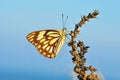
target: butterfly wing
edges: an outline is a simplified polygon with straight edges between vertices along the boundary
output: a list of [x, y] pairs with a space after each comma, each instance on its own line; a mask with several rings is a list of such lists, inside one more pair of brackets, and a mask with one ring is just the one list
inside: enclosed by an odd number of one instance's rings
[[66, 33], [61, 30], [60, 31], [56, 30], [43, 30], [39, 31], [36, 31], [29, 34], [27, 36], [28, 41], [34, 45], [41, 54], [45, 56], [45, 57], [52, 58], [56, 57], [56, 56], [60, 50], [65, 41], [66, 37], [65, 36]]

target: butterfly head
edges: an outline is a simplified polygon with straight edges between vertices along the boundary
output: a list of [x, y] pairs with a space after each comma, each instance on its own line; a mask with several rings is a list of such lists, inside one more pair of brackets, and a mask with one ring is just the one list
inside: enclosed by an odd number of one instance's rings
[[64, 28], [62, 29], [62, 33], [65, 37], [66, 36], [67, 30], [68, 29]]
[[63, 28], [62, 31], [66, 31], [67, 29], [68, 28]]

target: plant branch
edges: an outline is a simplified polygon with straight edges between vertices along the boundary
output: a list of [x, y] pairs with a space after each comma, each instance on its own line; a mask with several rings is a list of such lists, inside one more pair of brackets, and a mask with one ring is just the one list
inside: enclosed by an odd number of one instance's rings
[[[96, 69], [91, 66], [85, 66], [86, 60], [87, 60], [84, 56], [86, 52], [87, 54], [87, 51], [89, 47], [90, 46], [85, 46], [83, 41], [79, 40], [80, 41], [76, 41], [75, 38], [77, 38], [77, 36], [80, 32], [79, 28], [82, 27], [83, 23], [84, 25], [86, 21], [88, 21], [93, 18], [97, 18], [95, 17], [99, 14], [98, 10], [94, 10], [94, 12], [92, 13], [90, 13], [86, 16], [81, 16], [81, 21], [77, 24], [75, 25], [75, 29], [72, 31], [71, 31], [69, 35], [71, 36], [71, 41], [68, 43], [68, 47], [69, 46], [73, 49], [71, 50], [70, 51], [70, 52], [73, 57], [72, 60], [74, 64], [75, 62], [76, 66], [74, 67], [74, 71], [79, 75], [77, 76], [79, 80], [99, 80], [99, 79], [95, 73], [97, 69]], [[87, 71], [90, 71], [90, 74], [87, 74]]]

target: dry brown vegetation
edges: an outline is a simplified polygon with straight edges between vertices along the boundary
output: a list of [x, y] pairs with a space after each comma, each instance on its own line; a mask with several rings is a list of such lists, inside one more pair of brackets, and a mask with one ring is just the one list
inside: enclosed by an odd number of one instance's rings
[[[85, 46], [84, 42], [80, 40], [78, 41], [77, 41], [74, 39], [78, 37], [77, 36], [80, 32], [79, 28], [82, 27], [83, 23], [84, 25], [86, 21], [88, 21], [93, 18], [97, 18], [95, 17], [99, 14], [98, 10], [94, 10], [94, 11], [93, 13], [89, 13], [87, 16], [83, 16], [81, 17], [81, 21], [77, 24], [75, 25], [75, 29], [72, 31], [71, 31], [69, 35], [71, 36], [70, 43], [69, 41], [68, 46], [69, 46], [73, 49], [71, 50], [70, 51], [70, 52], [73, 57], [72, 60], [74, 64], [75, 62], [76, 66], [74, 68], [74, 72], [75, 72], [79, 75], [77, 76], [79, 80], [101, 80], [98, 76], [96, 72], [97, 70], [97, 69], [91, 66], [85, 66], [86, 61], [87, 59], [83, 56], [87, 53], [89, 46]], [[89, 74], [88, 72], [89, 70]]]

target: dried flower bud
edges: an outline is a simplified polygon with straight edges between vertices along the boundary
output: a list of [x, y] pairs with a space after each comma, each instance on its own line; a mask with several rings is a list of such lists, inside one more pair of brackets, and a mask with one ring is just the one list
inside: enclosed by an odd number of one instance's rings
[[83, 16], [84, 20], [85, 21], [89, 21], [89, 18], [85, 16]]
[[83, 76], [79, 75], [77, 76], [79, 80], [83, 80]]
[[80, 68], [79, 67], [75, 67], [74, 70], [75, 72], [79, 74], [80, 72]]
[[70, 42], [66, 45], [71, 46], [72, 46], [72, 44]]
[[73, 38], [75, 38], [75, 34], [72, 30], [70, 33], [70, 36]]
[[71, 52], [72, 56], [77, 56], [78, 54], [78, 52], [76, 51], [72, 51], [71, 49], [70, 54]]
[[87, 53], [87, 48], [85, 47], [83, 47], [83, 52], [86, 53]]
[[82, 56], [84, 54], [82, 50], [81, 52], [78, 53], [79, 56]]
[[77, 42], [73, 40], [71, 40], [68, 44], [68, 46], [71, 46], [75, 44]]
[[87, 74], [85, 71], [80, 71], [80, 72], [79, 76], [80, 74], [83, 78], [83, 80], [86, 80]]
[[86, 63], [86, 58], [83, 58], [82, 61], [84, 63]]
[[82, 66], [82, 71], [87, 71], [88, 69], [88, 67], [84, 66]]
[[78, 29], [74, 31], [75, 34], [79, 34], [80, 31]]
[[90, 48], [90, 46], [86, 46], [86, 48]]
[[98, 10], [93, 10], [95, 11], [91, 14], [95, 14], [93, 15], [96, 16], [100, 13], [99, 12]]
[[77, 59], [75, 59], [77, 63], [78, 61], [78, 64], [81, 60], [82, 59], [78, 56], [74, 57]]
[[77, 44], [78, 48], [79, 47], [83, 46], [83, 42], [79, 40]]
[[98, 80], [97, 75], [95, 73], [91, 73], [91, 74], [87, 76], [87, 80]]
[[73, 47], [73, 51], [77, 51], [77, 49], [78, 49], [76, 45], [73, 45], [72, 49]]
[[90, 66], [88, 67], [91, 72], [94, 73], [96, 70], [97, 72], [97, 69], [92, 67], [93, 66]]

